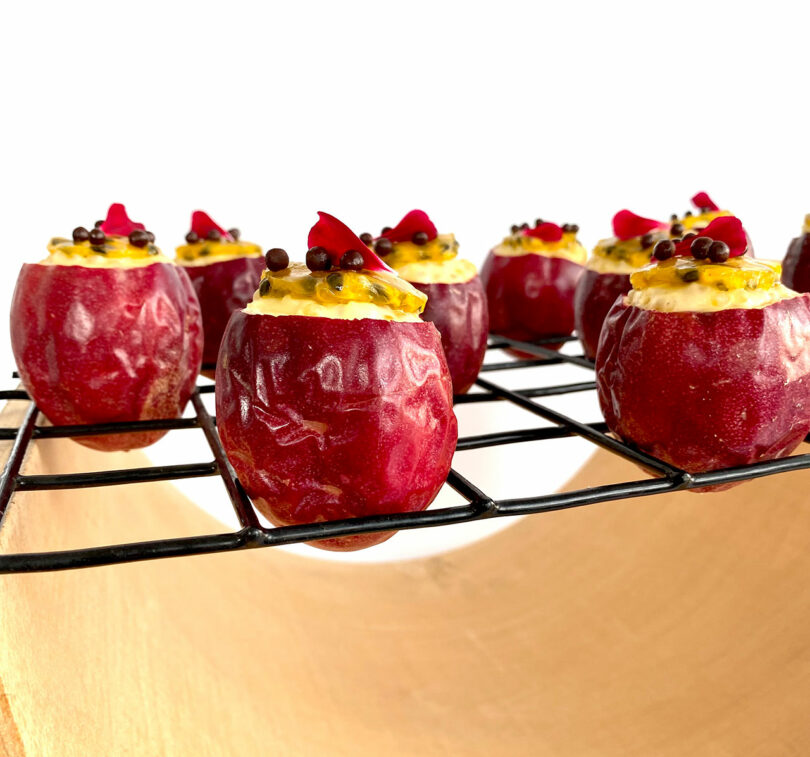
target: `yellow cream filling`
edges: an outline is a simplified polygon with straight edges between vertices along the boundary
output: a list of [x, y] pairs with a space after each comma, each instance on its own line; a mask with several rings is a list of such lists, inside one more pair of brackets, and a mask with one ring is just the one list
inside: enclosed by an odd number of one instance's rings
[[411, 242], [398, 242], [393, 244], [392, 252], [385, 256], [385, 263], [391, 267], [398, 270], [405, 265], [417, 262], [441, 262], [455, 258], [458, 252], [459, 245], [453, 234], [440, 234], [435, 239], [428, 242], [424, 245], [417, 245]]
[[156, 263], [171, 263], [170, 259], [162, 254], [158, 247], [153, 244], [149, 244], [142, 248], [131, 245], [126, 237], [114, 236], [107, 236], [103, 245], [92, 245], [88, 242], [77, 242], [62, 238], [52, 238], [48, 244], [49, 256], [39, 263], [46, 265], [79, 266], [94, 268], [131, 268], [147, 266]]
[[[89, 264], [82, 261], [101, 259], [114, 260], [120, 263], [124, 261], [143, 261], [139, 264], [148, 264], [155, 261], [158, 256], [165, 262], [167, 260], [156, 245], [150, 243], [141, 248], [131, 245], [127, 237], [119, 236], [107, 236], [102, 244], [96, 245], [89, 242], [75, 242], [71, 239], [59, 238], [52, 238], [47, 245], [51, 258], [60, 261], [74, 260], [76, 262], [58, 262], [64, 265], [74, 264], [83, 265]], [[111, 267], [101, 265], [97, 267]]]
[[294, 264], [279, 272], [264, 271], [259, 288], [244, 312], [278, 315], [302, 315], [346, 319], [370, 318], [394, 321], [418, 321], [427, 301], [426, 296], [396, 274], [383, 271], [358, 271], [338, 270], [311, 272], [302, 264]]
[[655, 263], [631, 274], [632, 291], [626, 297], [627, 304], [646, 309], [667, 312], [708, 312], [740, 308], [761, 308], [779, 301], [798, 296], [780, 283], [781, 265], [775, 261], [764, 261], [743, 257], [732, 258], [724, 263], [714, 263], [709, 260], [696, 260], [691, 257], [681, 257]]
[[407, 263], [396, 270], [399, 276], [409, 282], [427, 284], [438, 283], [447, 284], [464, 283], [473, 279], [477, 273], [476, 266], [470, 261], [456, 257], [449, 260], [441, 261], [422, 261]]
[[649, 264], [654, 246], [657, 241], [670, 238], [668, 232], [662, 229], [650, 232], [653, 242], [649, 247], [642, 247], [641, 242], [642, 236], [636, 237], [625, 240], [620, 240], [616, 237], [600, 240], [595, 247], [587, 265], [588, 268], [599, 272], [610, 273], [631, 273]]
[[806, 214], [804, 220], [802, 231], [803, 234], [807, 234], [810, 233], [810, 214]]
[[581, 264], [585, 264], [587, 257], [587, 252], [578, 240], [574, 232], [564, 232], [562, 238], [555, 242], [546, 242], [538, 238], [527, 236], [520, 233], [508, 236], [492, 251], [497, 255], [507, 257], [516, 257], [531, 254], [562, 258]]
[[177, 262], [183, 265], [203, 265], [213, 262], [217, 262], [238, 257], [259, 256], [263, 253], [260, 246], [249, 242], [221, 240], [217, 241], [203, 240], [197, 243], [182, 245], [176, 248]]
[[671, 223], [679, 223], [683, 225], [685, 231], [694, 230], [698, 231], [704, 229], [712, 221], [716, 218], [732, 215], [730, 211], [724, 210], [710, 211], [690, 215], [686, 215]]

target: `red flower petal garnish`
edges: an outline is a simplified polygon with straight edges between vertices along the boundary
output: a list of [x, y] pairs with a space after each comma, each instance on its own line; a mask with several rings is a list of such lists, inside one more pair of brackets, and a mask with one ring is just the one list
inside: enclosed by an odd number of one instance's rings
[[523, 235], [540, 239], [546, 242], [555, 242], [560, 240], [563, 235], [563, 231], [561, 227], [551, 222], [544, 222], [538, 226], [528, 229], [524, 229], [522, 233]]
[[701, 210], [706, 209], [710, 211], [717, 211], [721, 209], [714, 203], [706, 192], [700, 192], [691, 198], [691, 201], [695, 207]]
[[412, 210], [404, 216], [401, 220], [395, 227], [381, 235], [395, 243], [402, 242], [410, 242], [414, 234], [418, 232], [426, 232], [429, 242], [437, 237], [437, 229], [425, 212], [421, 210]]
[[192, 213], [191, 222], [191, 230], [202, 240], [206, 239], [207, 235], [211, 230], [215, 230], [219, 231], [223, 239], [232, 240], [231, 235], [224, 229], [213, 221], [209, 215], [202, 211], [197, 210]]
[[625, 240], [641, 236], [651, 231], [655, 230], [668, 228], [668, 224], [660, 221], [639, 216], [626, 209], [617, 212], [612, 220], [614, 235], [620, 240]]
[[100, 226], [101, 230], [107, 235], [128, 237], [131, 232], [135, 230], [145, 230], [145, 226], [129, 219], [124, 205], [120, 203], [114, 203], [109, 208], [106, 219]]
[[356, 250], [362, 254], [364, 261], [363, 268], [373, 271], [393, 271], [389, 267], [342, 222], [330, 214], [323, 212], [318, 212], [319, 220], [311, 229], [308, 236], [308, 247], [321, 246], [329, 253], [333, 267], [337, 268], [344, 253], [351, 250]]
[[[705, 229], [697, 233], [697, 237], [707, 237], [717, 241], [725, 242], [730, 250], [730, 257], [742, 256], [747, 250], [747, 236], [740, 220], [733, 216], [723, 216], [715, 219], [708, 224]], [[676, 244], [674, 256], [690, 256], [692, 243], [696, 237], [691, 237]]]

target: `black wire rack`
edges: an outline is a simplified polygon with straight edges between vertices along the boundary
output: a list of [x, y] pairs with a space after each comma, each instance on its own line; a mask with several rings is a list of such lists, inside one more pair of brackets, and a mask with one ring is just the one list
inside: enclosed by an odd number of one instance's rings
[[[269, 547], [365, 533], [449, 525], [490, 518], [542, 513], [621, 499], [735, 482], [810, 467], [810, 453], [721, 470], [691, 475], [608, 435], [604, 422], [581, 423], [541, 403], [542, 398], [595, 390], [593, 381], [511, 390], [485, 377], [490, 373], [566, 363], [592, 370], [594, 365], [581, 355], [566, 355], [543, 346], [552, 342], [573, 341], [574, 337], [549, 339], [535, 345], [493, 335], [488, 349], [514, 348], [537, 357], [485, 363], [476, 384], [481, 391], [455, 397], [455, 404], [506, 401], [554, 425], [537, 428], [460, 437], [456, 453], [501, 445], [578, 436], [655, 473], [655, 477], [571, 491], [500, 500], [494, 499], [452, 468], [446, 481], [466, 502], [458, 506], [272, 528], [263, 527], [254, 508], [228, 462], [216, 430], [215, 420], [206, 408], [201, 395], [214, 392], [214, 384], [199, 385], [190, 399], [196, 416], [174, 419], [86, 425], [54, 426], [38, 424], [39, 411], [24, 389], [0, 391], [0, 400], [25, 400], [29, 403], [19, 427], [0, 428], [0, 440], [14, 441], [0, 480], [0, 529], [12, 496], [17, 492], [109, 486], [220, 475], [240, 526], [237, 531], [50, 552], [0, 554], [0, 574], [52, 571], [261, 547]], [[189, 429], [201, 429], [214, 457], [209, 462], [63, 474], [26, 475], [21, 472], [27, 451], [34, 440], [141, 431]]]

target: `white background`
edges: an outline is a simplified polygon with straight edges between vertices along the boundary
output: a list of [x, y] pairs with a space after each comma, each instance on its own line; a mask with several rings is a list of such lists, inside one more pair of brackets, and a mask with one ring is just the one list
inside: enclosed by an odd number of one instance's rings
[[[3, 237], [0, 302], [7, 309], [19, 264], [44, 257], [46, 239], [101, 218], [110, 202], [124, 201], [134, 219], [145, 222], [168, 253], [183, 239], [191, 209], [206, 208], [223, 226], [240, 226], [246, 239], [284, 248], [301, 260], [316, 209], [331, 211], [358, 231], [376, 231], [415, 206], [427, 209], [441, 231], [456, 232], [463, 254], [479, 263], [512, 223], [537, 217], [580, 224], [587, 246], [610, 233], [610, 218], [621, 206], [658, 218], [687, 209], [690, 195], [704, 189], [743, 219], [760, 257], [780, 257], [810, 208], [808, 193], [808, 16], [799, 3], [547, 3], [455, 3], [434, 1], [398, 3], [93, 2], [4, 4], [0, 17], [0, 213]], [[12, 370], [7, 335], [0, 331], [0, 376]], [[510, 447], [512, 463], [530, 452]]]

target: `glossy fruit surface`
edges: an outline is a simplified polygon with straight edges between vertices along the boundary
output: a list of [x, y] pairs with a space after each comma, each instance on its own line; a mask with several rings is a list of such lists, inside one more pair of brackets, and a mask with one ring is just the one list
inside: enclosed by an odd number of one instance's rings
[[433, 323], [439, 331], [452, 379], [454, 395], [466, 393], [475, 381], [485, 356], [489, 329], [489, 322], [486, 296], [480, 279], [477, 275], [470, 280], [462, 283], [421, 283], [413, 282], [413, 286], [427, 295], [428, 299], [422, 318]]
[[[452, 405], [451, 381], [437, 329], [430, 323], [391, 322], [371, 319], [345, 320], [318, 317], [257, 315], [236, 311], [225, 331], [217, 367], [216, 388], [218, 430], [231, 463], [257, 508], [276, 525], [299, 524], [367, 515], [422, 510], [432, 502], [447, 477], [457, 438], [457, 424]], [[380, 543], [393, 535], [389, 532], [314, 541], [313, 546], [334, 550], [354, 550]]]
[[786, 456], [810, 433], [810, 296], [804, 295], [757, 309], [730, 309], [713, 313], [651, 311], [616, 302], [605, 321], [596, 360], [599, 401], [609, 429], [642, 450], [689, 472], [703, 472]]
[[[135, 268], [95, 268], [79, 266], [29, 264], [23, 265], [12, 300], [11, 313], [12, 348], [23, 383], [47, 418], [54, 424], [88, 424], [178, 417], [189, 399], [199, 371], [203, 346], [202, 323], [199, 304], [186, 273], [171, 263], [157, 263]], [[127, 434], [76, 437], [80, 443], [99, 450], [120, 450], [147, 446], [166, 434], [163, 430]]]

